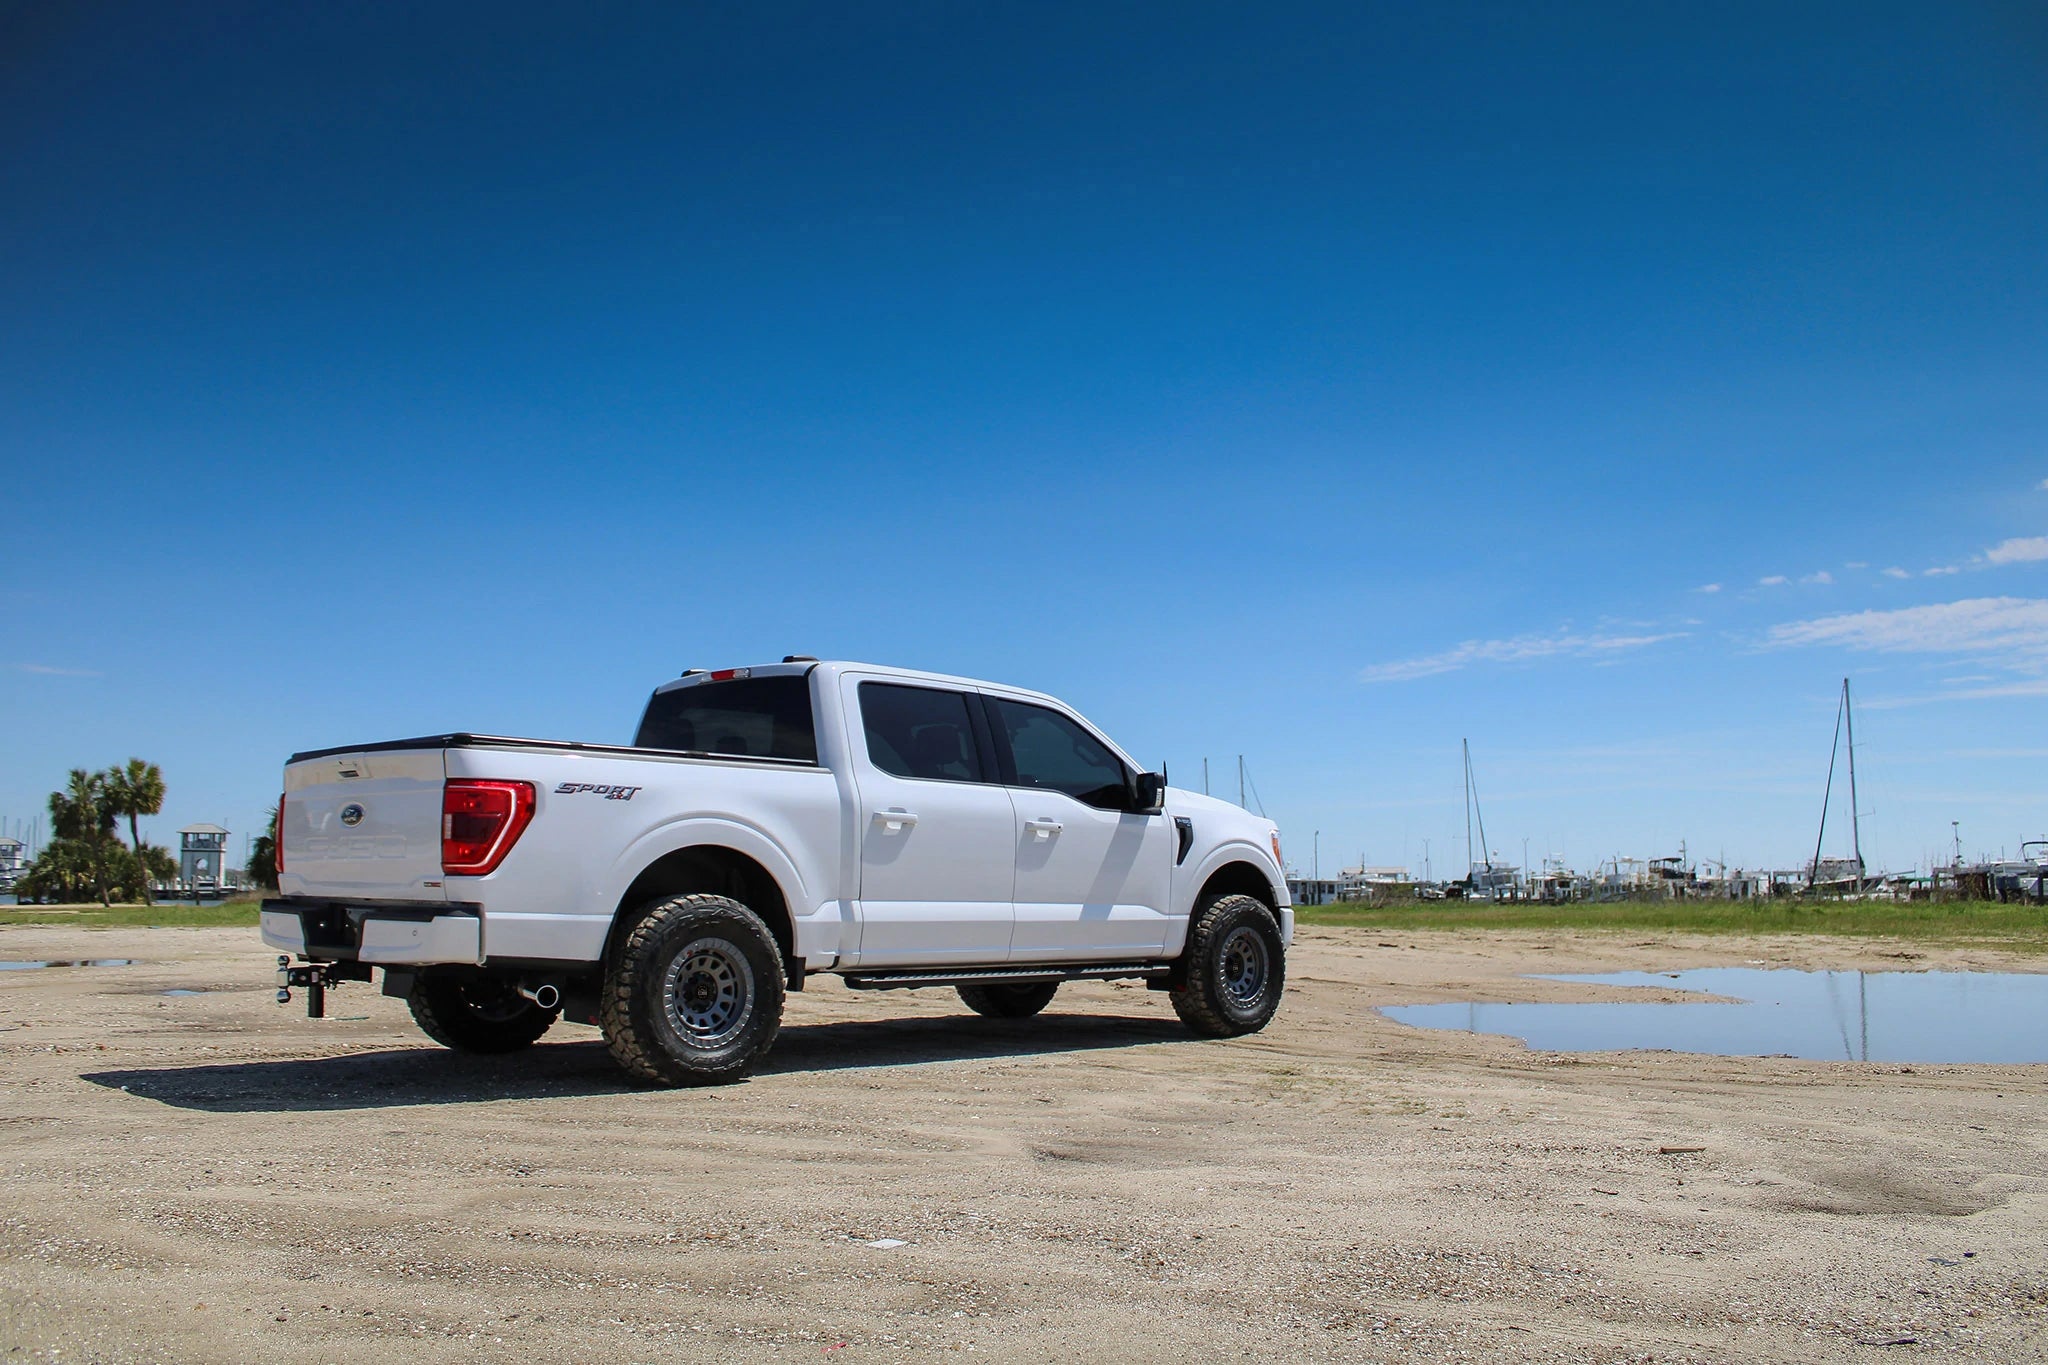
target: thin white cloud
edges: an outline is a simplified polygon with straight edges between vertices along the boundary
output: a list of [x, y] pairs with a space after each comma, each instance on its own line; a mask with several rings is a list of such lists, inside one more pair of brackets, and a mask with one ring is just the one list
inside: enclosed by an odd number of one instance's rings
[[[2019, 697], [2048, 696], [2048, 678], [2017, 681], [1991, 686], [1967, 688], [1926, 695], [1885, 697], [1860, 700], [1857, 705], [1870, 709], [1887, 710], [1941, 702], [2003, 699]], [[2012, 751], [2005, 751], [2009, 757]]]
[[1716, 594], [1722, 591], [1722, 584], [1716, 582], [1702, 585], [1695, 589], [1696, 592], [1704, 594]]
[[1803, 584], [1829, 585], [1834, 583], [1834, 578], [1829, 572], [1822, 570], [1802, 577], [1800, 581]]
[[2038, 491], [2048, 491], [2048, 478], [2044, 478], [2037, 486]]
[[1845, 564], [1846, 568], [1853, 570], [1865, 570], [1870, 567], [1867, 561], [1850, 561]]
[[1894, 566], [1885, 568], [1881, 572], [1884, 576], [1896, 579], [1909, 579], [1912, 575], [1901, 567]]
[[1922, 577], [1932, 577], [1954, 575], [1961, 572], [1960, 567], [1953, 565], [1931, 567], [1922, 571]]
[[1771, 575], [1758, 579], [1758, 586], [1777, 586], [1784, 585], [1790, 581], [1786, 575]]
[[12, 664], [15, 671], [41, 676], [95, 678], [103, 676], [100, 672], [92, 670], [61, 667], [29, 662]]
[[1982, 558], [1987, 564], [1998, 565], [2033, 562], [2048, 560], [2048, 535], [2022, 538], [2011, 538], [1984, 552]]
[[1606, 662], [1619, 653], [1689, 636], [1689, 632], [1667, 632], [1642, 635], [1584, 634], [1564, 631], [1549, 635], [1527, 635], [1505, 639], [1467, 641], [1441, 653], [1370, 666], [1359, 673], [1361, 681], [1372, 683], [1400, 682], [1456, 671], [1476, 664], [1525, 662], [1554, 657], [1589, 658]]
[[1771, 628], [1766, 638], [1771, 645], [1781, 647], [1833, 645], [1861, 651], [1977, 655], [2029, 674], [2048, 668], [2048, 599], [1999, 597], [1966, 599], [1955, 602], [1891, 610], [1869, 610], [1782, 624]]

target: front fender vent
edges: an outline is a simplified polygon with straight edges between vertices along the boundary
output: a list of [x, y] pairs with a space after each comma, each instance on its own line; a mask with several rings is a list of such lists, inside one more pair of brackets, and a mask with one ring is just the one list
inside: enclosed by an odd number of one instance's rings
[[1178, 838], [1178, 844], [1175, 862], [1176, 867], [1184, 863], [1192, 848], [1194, 840], [1194, 828], [1192, 820], [1187, 817], [1174, 817]]

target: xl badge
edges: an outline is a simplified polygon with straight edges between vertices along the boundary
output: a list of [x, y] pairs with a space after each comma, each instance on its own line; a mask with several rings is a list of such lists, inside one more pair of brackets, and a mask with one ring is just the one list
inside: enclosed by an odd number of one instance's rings
[[361, 823], [365, 815], [364, 809], [360, 804], [350, 803], [342, 808], [339, 814], [339, 819], [344, 826], [353, 827]]

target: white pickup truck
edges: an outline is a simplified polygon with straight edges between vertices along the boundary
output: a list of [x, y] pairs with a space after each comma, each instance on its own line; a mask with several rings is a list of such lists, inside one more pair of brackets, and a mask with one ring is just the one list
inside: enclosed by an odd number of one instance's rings
[[533, 1043], [560, 1017], [599, 1026], [618, 1063], [640, 1080], [674, 1086], [737, 1079], [773, 1045], [787, 991], [826, 971], [859, 990], [949, 985], [978, 1014], [1019, 1019], [1044, 1009], [1063, 980], [1142, 979], [1169, 997], [1194, 1032], [1221, 1037], [1260, 1030], [1279, 1007], [1293, 922], [1275, 825], [1226, 802], [1168, 787], [1057, 699], [1021, 689], [920, 672], [792, 657], [777, 665], [690, 672], [654, 691], [631, 747], [457, 734], [297, 753], [286, 766], [278, 834], [279, 897], [261, 906], [263, 941], [279, 949], [280, 1000], [300, 984], [317, 1018], [328, 986], [384, 968], [384, 993], [405, 998], [426, 1034], [455, 1049], [504, 1053]]

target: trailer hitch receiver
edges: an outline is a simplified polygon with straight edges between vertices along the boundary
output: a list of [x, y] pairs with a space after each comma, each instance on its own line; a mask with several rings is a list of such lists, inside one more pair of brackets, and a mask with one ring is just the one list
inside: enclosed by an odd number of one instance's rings
[[280, 955], [277, 960], [277, 1003], [290, 1003], [292, 986], [306, 988], [307, 1017], [311, 1019], [325, 1018], [326, 990], [344, 980], [370, 981], [370, 968], [358, 963], [306, 963], [294, 966], [288, 956]]

